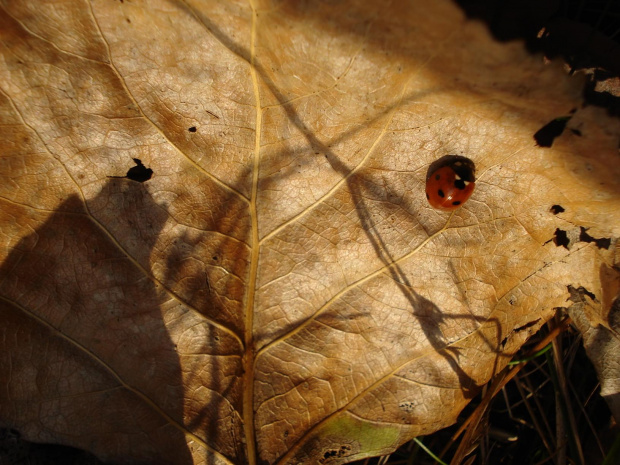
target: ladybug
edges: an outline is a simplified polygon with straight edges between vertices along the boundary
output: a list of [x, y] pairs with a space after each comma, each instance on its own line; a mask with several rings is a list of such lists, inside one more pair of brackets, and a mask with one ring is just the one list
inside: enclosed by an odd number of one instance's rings
[[429, 203], [433, 208], [444, 211], [452, 211], [457, 209], [467, 201], [473, 192], [475, 187], [475, 166], [472, 161], [464, 157], [452, 155], [444, 157], [433, 164], [430, 169], [426, 181], [426, 197]]

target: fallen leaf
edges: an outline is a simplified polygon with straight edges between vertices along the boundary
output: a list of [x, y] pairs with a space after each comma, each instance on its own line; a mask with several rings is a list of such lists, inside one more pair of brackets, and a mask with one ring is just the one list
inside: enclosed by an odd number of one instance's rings
[[[4, 2], [0, 8], [0, 238], [1, 371], [0, 422], [31, 441], [71, 445], [112, 463], [230, 464], [343, 463], [392, 451], [402, 443], [451, 424], [470, 399], [570, 297], [569, 286], [592, 293], [592, 311], [605, 315], [600, 266], [618, 266], [614, 253], [620, 228], [618, 125], [601, 110], [581, 106], [582, 80], [527, 53], [521, 43], [495, 44], [481, 24], [469, 22], [451, 2], [215, 2], [186, 0], [59, 2]], [[477, 164], [476, 188], [471, 199], [453, 214], [434, 211], [426, 202], [424, 190], [428, 165], [448, 153], [466, 156]], [[533, 136], [542, 126], [577, 109], [550, 149], [537, 146]], [[137, 164], [152, 172], [141, 183], [124, 176]], [[597, 243], [567, 233], [583, 229]]]
[[[617, 268], [615, 269], [603, 263], [600, 269], [600, 274], [602, 297], [602, 305], [596, 305], [593, 301], [596, 297], [592, 295], [584, 294], [583, 290], [570, 289], [572, 303], [568, 308], [569, 313], [583, 337], [585, 350], [596, 370], [601, 389], [600, 394], [606, 401], [617, 423], [620, 419], [620, 367], [618, 363], [618, 354], [620, 350], [620, 273]], [[616, 252], [620, 252], [618, 246]]]

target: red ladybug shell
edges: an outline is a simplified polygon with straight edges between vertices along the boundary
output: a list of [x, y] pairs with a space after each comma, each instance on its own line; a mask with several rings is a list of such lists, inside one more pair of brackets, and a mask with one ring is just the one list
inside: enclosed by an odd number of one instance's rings
[[431, 173], [428, 177], [426, 183], [426, 196], [429, 203], [433, 208], [444, 211], [452, 211], [457, 209], [467, 201], [473, 192], [475, 187], [473, 165], [456, 161], [457, 162], [440, 167]]

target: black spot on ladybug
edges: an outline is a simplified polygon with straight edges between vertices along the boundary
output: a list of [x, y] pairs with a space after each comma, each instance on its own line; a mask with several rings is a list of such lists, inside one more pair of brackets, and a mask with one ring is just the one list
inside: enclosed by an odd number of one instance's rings
[[566, 231], [557, 228], [554, 234], [554, 236], [553, 240], [556, 246], [562, 246], [568, 249], [568, 246], [570, 242]]
[[438, 195], [443, 198], [445, 195], [443, 191], [444, 190], [439, 189], [441, 190], [438, 190]]
[[451, 205], [457, 206], [461, 204], [461, 202], [459, 201], [455, 201], [451, 203], [453, 204]]
[[464, 180], [463, 179], [459, 179], [455, 181], [454, 184], [457, 189], [462, 190], [466, 187], [466, 184]]
[[428, 193], [426, 193], [426, 196], [427, 200], [430, 198]]
[[435, 177], [435, 180], [439, 180], [440, 179], [440, 175], [438, 173]]
[[188, 131], [194, 133], [198, 130], [197, 129], [195, 126], [191, 126], [193, 127], [188, 128]]
[[556, 215], [560, 213], [563, 213], [565, 210], [562, 206], [558, 205], [553, 205], [550, 209], [551, 212]]
[[581, 226], [581, 232], [579, 238], [580, 241], [588, 243], [594, 242], [596, 246], [600, 249], [609, 249], [611, 242], [611, 238], [595, 238], [591, 236], [587, 233], [587, 229]]

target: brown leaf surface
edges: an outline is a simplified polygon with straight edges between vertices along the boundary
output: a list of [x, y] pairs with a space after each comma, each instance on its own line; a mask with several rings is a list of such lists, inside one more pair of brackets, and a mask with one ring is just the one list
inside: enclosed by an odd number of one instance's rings
[[[601, 303], [593, 301], [597, 297], [584, 293], [582, 289], [577, 290], [571, 289], [573, 303], [569, 308], [569, 313], [582, 335], [586, 351], [596, 370], [600, 384], [600, 393], [606, 401], [616, 422], [620, 421], [620, 362], [619, 358], [620, 350], [620, 273], [610, 267], [602, 265], [600, 269], [600, 276], [603, 294], [602, 298], [602, 313], [598, 308]], [[616, 242], [616, 253], [620, 252], [620, 248]]]
[[[411, 438], [450, 425], [470, 398], [569, 297], [568, 285], [603, 297], [600, 269], [617, 266], [613, 252], [620, 229], [618, 125], [596, 109], [580, 107], [580, 81], [526, 53], [521, 44], [496, 45], [479, 24], [468, 22], [450, 2], [233, 2], [185, 0], [58, 2], [3, 1], [0, 10], [0, 206], [1, 424], [19, 430], [27, 440], [73, 445], [118, 463], [339, 463], [388, 452]], [[437, 212], [427, 205], [423, 189], [428, 164], [446, 154], [463, 154], [476, 162], [478, 179], [473, 198], [453, 215]], [[578, 107], [567, 131], [548, 149], [536, 147], [532, 136], [543, 124]], [[574, 231], [584, 227], [592, 238], [610, 238], [609, 248], [580, 239], [563, 248], [552, 241], [557, 231]], [[145, 184], [120, 178], [134, 165], [136, 157], [155, 173]], [[601, 315], [606, 312], [600, 296], [592, 305]]]

